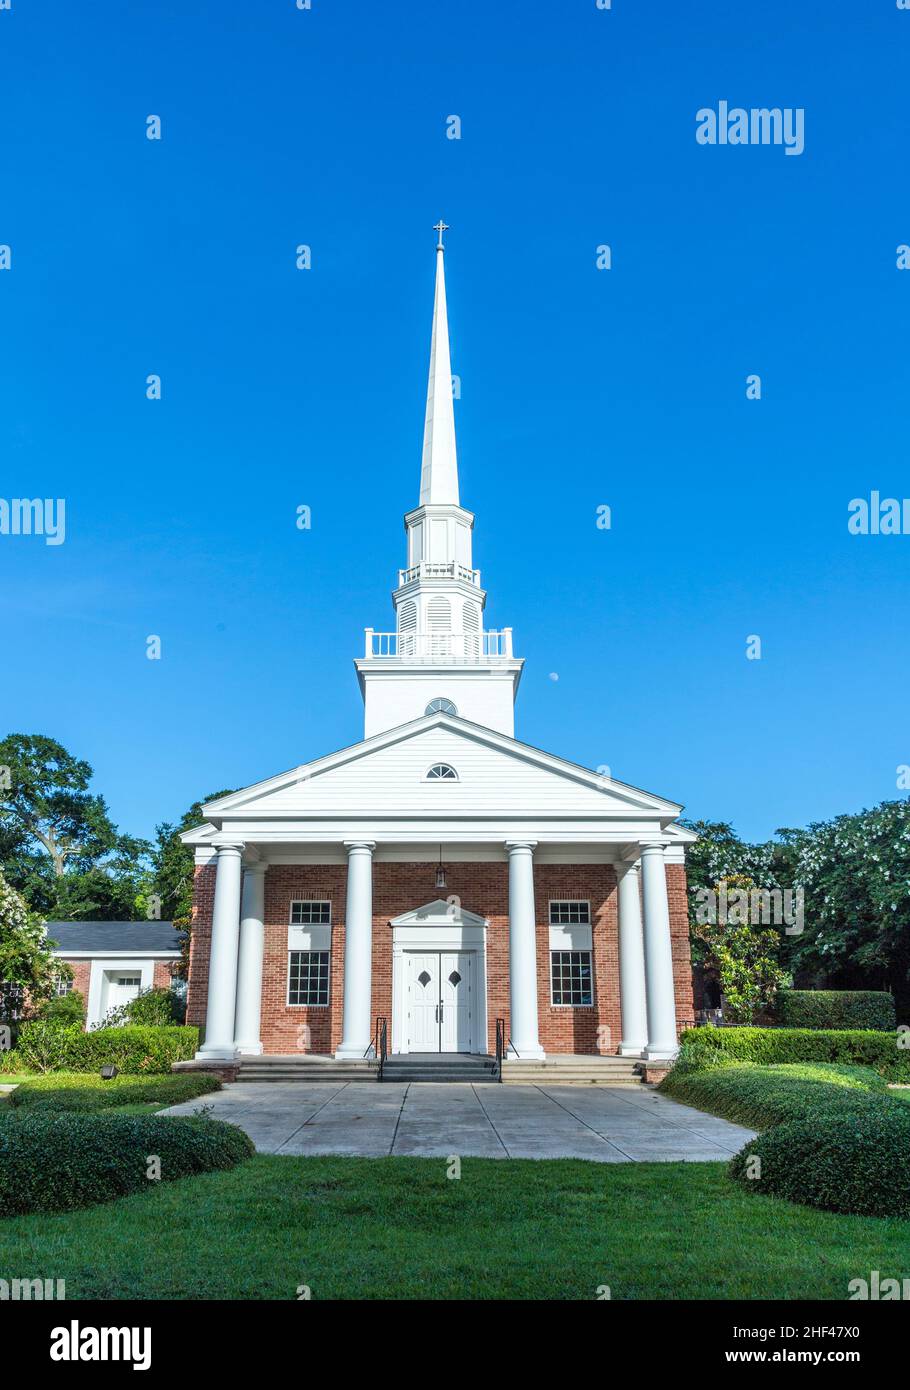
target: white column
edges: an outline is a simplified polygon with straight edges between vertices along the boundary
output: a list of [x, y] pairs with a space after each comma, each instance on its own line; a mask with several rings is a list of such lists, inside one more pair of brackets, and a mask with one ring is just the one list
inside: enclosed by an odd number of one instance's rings
[[534, 841], [505, 842], [509, 857], [509, 951], [510, 973], [510, 1035], [513, 1052], [523, 1059], [542, 1059], [545, 1055], [539, 1041], [538, 1022], [536, 923], [533, 871], [533, 851], [536, 846]]
[[648, 1033], [644, 946], [640, 894], [640, 866], [637, 862], [617, 864], [618, 893], [620, 1001], [621, 1000], [622, 1034], [619, 1053], [624, 1056], [643, 1056], [647, 1045]]
[[238, 953], [242, 842], [218, 844], [209, 968], [206, 1021], [204, 1042], [196, 1056], [202, 1059], [231, 1059], [235, 1056], [234, 1031]]
[[344, 963], [342, 1041], [334, 1056], [339, 1059], [363, 1059], [371, 1040], [372, 864], [372, 854], [375, 844], [370, 841], [345, 842], [348, 860]]
[[643, 843], [641, 850], [644, 917], [644, 939], [647, 994], [648, 1042], [646, 1053], [648, 1059], [665, 1059], [675, 1057], [678, 1048], [670, 925], [663, 843]]
[[235, 1029], [235, 1051], [242, 1055], [259, 1055], [263, 1051], [260, 1035], [262, 982], [264, 943], [264, 894], [266, 862], [256, 862], [245, 866], [241, 901]]

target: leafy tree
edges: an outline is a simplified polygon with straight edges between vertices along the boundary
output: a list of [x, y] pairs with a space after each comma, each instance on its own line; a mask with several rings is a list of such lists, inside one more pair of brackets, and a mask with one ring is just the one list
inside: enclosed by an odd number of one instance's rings
[[70, 866], [87, 868], [115, 848], [118, 834], [109, 817], [104, 799], [88, 790], [93, 770], [87, 762], [76, 759], [55, 740], [39, 735], [12, 734], [0, 742], [0, 765], [9, 768], [9, 784], [0, 801], [0, 823], [21, 835], [29, 850], [38, 844], [48, 857], [55, 877], [61, 877]]
[[29, 911], [23, 897], [11, 887], [0, 872], [0, 982], [27, 990], [29, 1002], [32, 1007], [51, 996], [57, 977], [72, 978], [72, 970], [53, 955], [53, 940], [46, 938], [43, 924], [37, 915]]
[[0, 766], [9, 770], [0, 789], [0, 862], [9, 881], [24, 895], [32, 909], [49, 918], [83, 920], [114, 919], [131, 920], [140, 915], [137, 903], [149, 871], [144, 862], [150, 848], [146, 842], [118, 832], [110, 818], [104, 798], [89, 791], [93, 768], [85, 761], [76, 759], [57, 741], [41, 735], [12, 734], [0, 742]]
[[781, 832], [794, 879], [804, 885], [808, 928], [800, 937], [792, 938], [788, 950], [790, 967], [810, 981], [822, 980], [843, 987], [860, 985], [893, 989], [899, 1011], [910, 1009], [910, 801], [890, 801], [858, 813], [839, 816], [830, 821], [811, 824], [806, 830]]
[[[725, 1001], [725, 1016], [734, 1023], [749, 1023], [770, 1006], [777, 991], [789, 978], [779, 962], [781, 939], [779, 929], [750, 921], [750, 907], [743, 911], [731, 910], [722, 921], [716, 912], [714, 921], [701, 921], [692, 929], [704, 964], [717, 970], [720, 987]], [[747, 874], [733, 874], [714, 884], [715, 902], [719, 901], [721, 886], [735, 902], [737, 895], [744, 895], [743, 901], [749, 905], [758, 886]]]

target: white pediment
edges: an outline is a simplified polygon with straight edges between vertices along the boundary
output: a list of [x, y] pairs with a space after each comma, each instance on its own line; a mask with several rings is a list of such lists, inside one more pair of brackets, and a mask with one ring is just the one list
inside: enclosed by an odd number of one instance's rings
[[421, 907], [409, 911], [391, 920], [390, 925], [394, 927], [411, 926], [469, 927], [483, 927], [488, 925], [487, 919], [460, 906], [456, 900], [437, 899]]
[[[675, 821], [681, 806], [454, 716], [435, 713], [209, 803], [203, 813], [219, 829], [228, 829], [232, 821], [304, 819], [352, 814], [411, 816], [422, 819], [520, 814], [579, 815], [667, 823]], [[455, 779], [428, 779], [430, 768], [445, 763], [456, 771]], [[201, 829], [184, 834], [184, 843], [201, 842], [207, 834]]]

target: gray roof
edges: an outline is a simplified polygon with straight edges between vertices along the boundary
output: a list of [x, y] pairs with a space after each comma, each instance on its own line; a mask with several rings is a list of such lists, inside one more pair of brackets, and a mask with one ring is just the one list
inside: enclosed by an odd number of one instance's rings
[[65, 956], [96, 952], [108, 952], [112, 954], [135, 951], [168, 952], [179, 955], [185, 934], [175, 929], [172, 922], [156, 921], [49, 921], [45, 923], [48, 937], [57, 943], [57, 953]]

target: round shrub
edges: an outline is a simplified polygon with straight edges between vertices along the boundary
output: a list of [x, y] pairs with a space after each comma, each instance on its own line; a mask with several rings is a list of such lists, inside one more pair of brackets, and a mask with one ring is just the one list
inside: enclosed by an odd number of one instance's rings
[[24, 1107], [31, 1111], [42, 1110], [89, 1111], [140, 1103], [156, 1103], [163, 1107], [180, 1104], [201, 1095], [220, 1090], [222, 1083], [218, 1077], [204, 1072], [146, 1076], [121, 1075], [106, 1081], [91, 1073], [51, 1073], [20, 1084], [10, 1094], [10, 1103], [17, 1108]]
[[[747, 1144], [729, 1163], [730, 1176], [750, 1190], [834, 1212], [885, 1217], [910, 1217], [910, 1164], [906, 1163], [910, 1146], [910, 1105], [901, 1102], [864, 1113], [830, 1114], [776, 1125]], [[760, 1159], [760, 1176], [748, 1177], [755, 1169], [754, 1158]]]
[[0, 1217], [38, 1211], [62, 1211], [109, 1201], [137, 1192], [148, 1192], [156, 1180], [149, 1175], [155, 1158], [160, 1162], [160, 1180], [169, 1181], [210, 1171], [229, 1169], [253, 1154], [255, 1148], [247, 1135], [237, 1127], [209, 1118], [160, 1117], [153, 1115], [79, 1114], [18, 1111], [0, 1120]]

